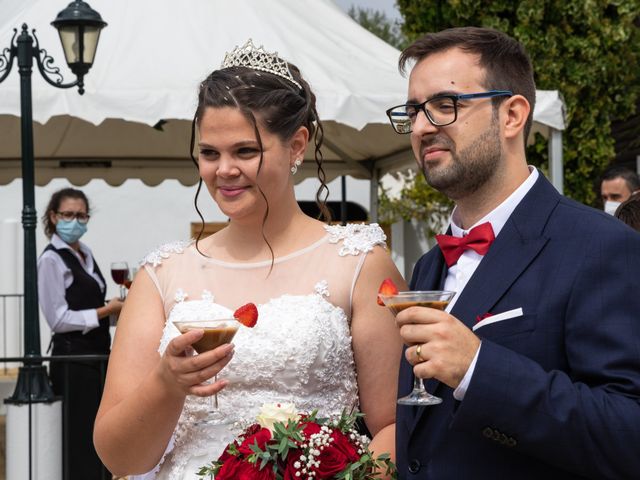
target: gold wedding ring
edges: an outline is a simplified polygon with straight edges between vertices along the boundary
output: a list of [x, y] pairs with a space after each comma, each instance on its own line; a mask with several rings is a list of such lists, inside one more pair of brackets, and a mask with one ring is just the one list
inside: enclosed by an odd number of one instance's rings
[[416, 348], [416, 356], [419, 362], [419, 363], [424, 362], [424, 360], [421, 356], [421, 349], [422, 345], [418, 345]]

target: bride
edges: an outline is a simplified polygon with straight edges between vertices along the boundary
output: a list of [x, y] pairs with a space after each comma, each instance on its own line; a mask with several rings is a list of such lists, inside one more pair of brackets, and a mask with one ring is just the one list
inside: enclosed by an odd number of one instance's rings
[[[317, 199], [326, 188], [321, 160], [322, 128], [317, 114], [314, 95], [296, 67], [248, 43], [226, 56], [224, 64], [201, 83], [192, 132], [192, 148], [198, 133], [196, 167], [211, 197], [230, 220], [223, 230], [195, 242], [169, 244], [148, 255], [132, 287], [120, 317], [108, 369], [104, 393], [95, 424], [94, 439], [98, 454], [114, 475], [147, 473], [144, 478], [181, 480], [194, 479], [199, 468], [219, 456], [230, 439], [227, 432], [203, 428], [196, 423], [206, 416], [209, 397], [218, 391], [220, 409], [231, 418], [253, 421], [263, 403], [285, 400], [294, 403], [299, 411], [319, 410], [321, 415], [339, 414], [344, 408], [361, 410], [373, 439], [370, 447], [375, 453], [394, 452], [396, 381], [402, 345], [391, 313], [376, 305], [377, 289], [383, 279], [390, 276], [399, 285], [405, 285], [384, 247], [385, 236], [377, 225], [330, 226], [303, 214], [294, 198], [294, 177], [311, 140], [321, 184]], [[171, 321], [229, 314], [248, 301], [258, 305], [259, 319], [255, 328], [241, 328], [231, 344], [192, 357], [189, 346], [202, 336], [201, 329], [180, 335]], [[219, 373], [217, 382], [206, 382]]]

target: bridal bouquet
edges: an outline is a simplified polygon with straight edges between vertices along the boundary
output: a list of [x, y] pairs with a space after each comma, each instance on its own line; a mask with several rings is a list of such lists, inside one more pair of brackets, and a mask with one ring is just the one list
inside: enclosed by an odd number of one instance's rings
[[331, 479], [358, 480], [376, 479], [382, 474], [395, 476], [395, 468], [387, 453], [374, 458], [368, 448], [369, 439], [355, 431], [355, 421], [363, 414], [350, 414], [343, 412], [338, 418], [318, 419], [316, 410], [310, 414], [298, 413], [293, 404], [265, 404], [255, 423], [245, 428], [240, 436], [226, 447], [219, 459], [200, 469], [198, 476], [220, 480], [299, 480], [312, 479], [316, 480]]

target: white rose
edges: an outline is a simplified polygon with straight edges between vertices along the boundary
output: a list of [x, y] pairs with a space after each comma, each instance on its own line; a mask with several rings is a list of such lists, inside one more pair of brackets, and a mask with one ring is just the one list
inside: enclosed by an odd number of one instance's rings
[[283, 422], [286, 426], [287, 420], [292, 420], [297, 421], [299, 418], [294, 404], [290, 403], [268, 403], [263, 405], [260, 412], [257, 417], [257, 421], [259, 425], [272, 431], [275, 422]]

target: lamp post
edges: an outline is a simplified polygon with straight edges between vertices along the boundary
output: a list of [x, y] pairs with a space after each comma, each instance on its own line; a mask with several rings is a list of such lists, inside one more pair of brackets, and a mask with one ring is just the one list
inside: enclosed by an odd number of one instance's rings
[[29, 33], [27, 25], [23, 24], [19, 35], [16, 28], [9, 47], [0, 53], [0, 83], [7, 78], [16, 59], [20, 76], [21, 114], [21, 131], [23, 202], [22, 220], [24, 235], [24, 354], [27, 358], [19, 371], [17, 383], [14, 393], [6, 402], [16, 404], [53, 401], [54, 397], [45, 368], [42, 364], [40, 342], [37, 283], [37, 272], [35, 230], [37, 222], [34, 198], [34, 160], [31, 76], [34, 58], [41, 75], [48, 83], [59, 88], [78, 87], [79, 94], [84, 94], [84, 77], [92, 65], [97, 47], [100, 32], [106, 25], [98, 13], [82, 0], [75, 0], [60, 12], [52, 24], [58, 31], [68, 66], [77, 77], [74, 82], [64, 83], [59, 68], [53, 65], [53, 58], [40, 46], [34, 30]]

